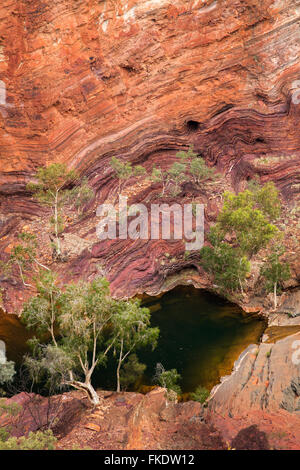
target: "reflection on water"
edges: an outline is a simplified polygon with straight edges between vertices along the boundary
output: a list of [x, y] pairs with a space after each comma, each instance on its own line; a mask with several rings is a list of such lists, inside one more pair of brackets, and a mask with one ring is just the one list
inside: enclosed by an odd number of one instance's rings
[[141, 361], [147, 364], [146, 379], [149, 385], [154, 372], [156, 363], [161, 362], [166, 369], [176, 368], [182, 376], [182, 385], [183, 392], [193, 391], [200, 384], [210, 389], [219, 382], [221, 376], [229, 374], [241, 352], [250, 344], [258, 342], [266, 326], [264, 322], [256, 317], [247, 315], [239, 308], [211, 294], [189, 287], [181, 287], [167, 293], [158, 301], [154, 299], [149, 301], [146, 306], [150, 307], [152, 312], [152, 326], [159, 326], [161, 333], [157, 349], [153, 352], [139, 354]]
[[4, 341], [6, 347], [6, 351], [7, 359], [19, 362], [24, 354], [28, 349], [26, 343], [31, 336], [19, 319], [17, 315], [6, 314], [0, 309], [0, 340]]
[[[211, 294], [189, 287], [181, 287], [169, 292], [157, 299], [153, 298], [145, 301], [145, 305], [151, 309], [152, 326], [158, 326], [160, 330], [160, 336], [157, 349], [153, 352], [149, 350], [138, 351], [139, 360], [147, 365], [146, 374], [141, 383], [151, 386], [156, 364], [160, 361], [166, 369], [176, 368], [182, 376], [181, 384], [183, 392], [191, 392], [200, 384], [210, 389], [219, 382], [220, 377], [230, 373], [235, 361], [243, 350], [250, 344], [258, 342], [266, 326], [264, 322], [256, 317], [247, 315], [239, 308]], [[19, 362], [26, 350], [26, 342], [31, 336], [15, 315], [6, 315], [0, 311], [0, 340], [5, 341], [7, 352], [7, 359]], [[115, 373], [116, 367], [115, 358], [111, 357], [106, 370], [102, 368], [96, 371], [93, 382], [95, 386], [111, 389], [115, 388]]]

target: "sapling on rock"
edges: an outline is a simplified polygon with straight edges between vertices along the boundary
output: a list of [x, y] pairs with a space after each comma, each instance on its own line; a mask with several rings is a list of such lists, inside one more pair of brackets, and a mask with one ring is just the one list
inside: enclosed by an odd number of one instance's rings
[[50, 223], [53, 227], [54, 231], [54, 248], [57, 258], [61, 259], [62, 256], [60, 238], [60, 234], [63, 229], [63, 223], [62, 208], [67, 202], [71, 192], [69, 185], [75, 181], [78, 176], [74, 170], [68, 170], [65, 164], [55, 163], [43, 168], [39, 168], [34, 176], [36, 183], [28, 183], [27, 189], [32, 192], [39, 202], [51, 208], [52, 212]]
[[37, 253], [37, 248], [38, 244], [36, 235], [32, 234], [28, 232], [22, 232], [18, 235], [19, 243], [12, 248], [8, 262], [6, 264], [8, 269], [15, 265], [17, 266], [22, 282], [25, 287], [33, 287], [25, 281], [25, 273], [31, 270], [34, 263], [38, 269], [42, 268], [49, 271], [49, 268], [43, 264], [38, 260]]
[[274, 309], [278, 308], [277, 307], [277, 297], [281, 290], [281, 285], [283, 281], [287, 281], [290, 277], [290, 268], [288, 264], [280, 261], [280, 257], [284, 254], [284, 246], [278, 246], [274, 248], [272, 253], [271, 253], [261, 269], [261, 274], [265, 281], [265, 287], [268, 292], [273, 292], [274, 304]]
[[33, 354], [26, 359], [26, 364], [33, 377], [37, 382], [41, 376], [54, 378], [58, 386], [68, 386], [84, 391], [92, 404], [97, 406], [100, 402], [99, 397], [92, 384], [92, 377], [96, 367], [106, 364], [107, 355], [113, 347], [119, 352], [118, 373], [118, 390], [120, 390], [120, 379], [119, 375], [121, 366], [129, 355], [136, 349], [149, 344], [155, 347], [158, 329], [149, 328], [150, 316], [148, 310], [140, 307], [139, 302], [131, 300], [125, 301], [114, 300], [110, 295], [109, 284], [105, 278], [97, 278], [90, 283], [86, 282], [80, 282], [76, 284], [67, 285], [64, 291], [58, 286], [55, 276], [51, 273], [43, 272], [37, 284], [38, 294], [26, 303], [21, 317], [28, 328], [33, 328], [40, 336], [46, 334], [50, 335], [50, 342], [46, 344], [37, 339], [31, 341], [33, 348]]
[[119, 194], [121, 190], [121, 183], [125, 186], [129, 179], [133, 176], [139, 177], [145, 175], [146, 171], [144, 167], [140, 165], [133, 167], [130, 162], [121, 162], [123, 161], [115, 156], [111, 158], [110, 164], [114, 172], [114, 176], [119, 180], [118, 187]]
[[112, 319], [114, 334], [114, 348], [117, 353], [117, 369], [116, 373], [117, 379], [117, 392], [120, 392], [120, 371], [122, 366], [129, 355], [141, 347], [150, 346], [153, 350], [156, 346], [159, 333], [159, 328], [150, 328], [150, 313], [149, 309], [141, 307], [139, 300], [131, 300], [129, 301], [119, 301], [116, 307], [116, 311]]

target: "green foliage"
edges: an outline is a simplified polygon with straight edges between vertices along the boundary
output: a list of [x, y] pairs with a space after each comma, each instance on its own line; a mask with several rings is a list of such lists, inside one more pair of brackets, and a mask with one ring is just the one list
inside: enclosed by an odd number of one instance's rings
[[201, 249], [201, 264], [206, 271], [213, 275], [218, 288], [222, 291], [236, 291], [239, 287], [242, 292], [247, 275], [250, 271], [249, 258], [267, 246], [271, 240], [281, 235], [277, 227], [269, 222], [276, 215], [280, 213], [280, 203], [277, 190], [271, 183], [260, 187], [256, 181], [251, 185], [252, 191], [248, 190], [235, 194], [225, 191], [223, 208], [219, 214], [216, 225], [211, 228], [208, 236], [211, 246], [206, 246]]
[[114, 335], [114, 348], [118, 355], [117, 380], [117, 391], [120, 391], [120, 370], [127, 357], [134, 351], [138, 349], [150, 345], [153, 350], [156, 346], [159, 333], [159, 328], [150, 328], [150, 313], [149, 309], [140, 307], [141, 301], [139, 300], [130, 300], [126, 301], [119, 301], [116, 305], [116, 311], [112, 319]]
[[176, 157], [184, 162], [184, 161], [186, 162], [193, 159], [197, 158], [197, 154], [194, 152], [193, 147], [194, 146], [190, 145], [188, 150], [186, 151], [180, 151], [176, 153]]
[[115, 347], [119, 350], [123, 347], [123, 351], [126, 349], [131, 351], [132, 347], [136, 348], [150, 345], [155, 348], [159, 332], [158, 328], [149, 328], [150, 324], [150, 310], [147, 308], [140, 307], [141, 301], [139, 300], [129, 300], [127, 301], [118, 301], [115, 306], [116, 311], [112, 319], [114, 330], [116, 336]]
[[[104, 343], [104, 330], [113, 317], [115, 302], [110, 295], [108, 282], [104, 279], [97, 279], [90, 283], [81, 282], [67, 286], [64, 292], [57, 286], [55, 276], [47, 272], [37, 283], [38, 295], [32, 299], [26, 304], [21, 318], [29, 328], [34, 328], [39, 334], [50, 333], [51, 339], [49, 344], [40, 344], [38, 340], [31, 341], [33, 353], [25, 361], [34, 382], [47, 381], [53, 388], [67, 385], [84, 390], [91, 399], [90, 391], [93, 390], [90, 382], [94, 370], [99, 363], [104, 363], [106, 355], [112, 344], [107, 347]], [[75, 374], [85, 379], [84, 384], [76, 380]]]
[[162, 387], [167, 389], [168, 391], [172, 391], [179, 395], [181, 394], [181, 388], [177, 383], [181, 378], [181, 376], [177, 371], [176, 369], [166, 370], [164, 368], [159, 362], [156, 366], [156, 372], [154, 377], [154, 381]]
[[260, 188], [261, 187], [260, 182], [260, 180], [258, 176], [256, 174], [252, 179], [248, 181], [247, 189], [251, 192], [253, 193], [257, 192]]
[[190, 168], [190, 172], [194, 181], [198, 184], [208, 179], [212, 179], [214, 180], [216, 176], [215, 170], [211, 168], [208, 167], [203, 159], [199, 157], [200, 158], [195, 158], [191, 161]]
[[89, 186], [87, 177], [83, 178], [80, 185], [75, 187], [71, 190], [70, 191], [68, 199], [71, 201], [77, 210], [81, 215], [83, 211], [83, 206], [89, 202], [95, 197], [95, 193], [93, 189]]
[[[92, 375], [96, 367], [100, 365], [105, 365], [108, 352], [114, 347], [119, 353], [119, 372], [122, 364], [135, 349], [148, 345], [155, 346], [158, 334], [158, 329], [150, 328], [150, 314], [148, 309], [140, 308], [140, 301], [116, 301], [110, 295], [109, 284], [106, 279], [98, 278], [90, 283], [84, 282], [68, 285], [63, 293], [57, 285], [55, 277], [50, 273], [44, 273], [37, 282], [38, 295], [26, 302], [22, 316], [22, 320], [28, 327], [33, 328], [40, 334], [50, 333], [51, 340], [50, 344], [42, 344], [36, 339], [31, 341], [32, 355], [27, 357], [25, 361], [34, 382], [46, 381], [53, 386], [71, 386], [85, 391], [93, 404], [97, 404], [97, 395], [91, 384]], [[85, 382], [79, 381], [82, 376]]]
[[223, 230], [231, 234], [235, 234], [237, 241], [242, 252], [243, 253], [251, 257], [267, 245], [272, 239], [278, 231], [278, 228], [268, 222], [262, 212], [256, 209], [252, 209], [251, 207], [246, 207], [244, 208], [239, 208], [233, 211], [225, 209], [219, 216], [218, 221]]
[[254, 197], [254, 200], [258, 207], [263, 213], [266, 216], [271, 220], [269, 221], [275, 221], [280, 216], [281, 210], [281, 204], [279, 198], [279, 194], [277, 189], [273, 181], [267, 183], [263, 186], [260, 185], [258, 179], [254, 179], [248, 184], [248, 188], [252, 193]]
[[190, 393], [190, 399], [194, 401], [200, 402], [202, 404], [206, 401], [210, 394], [210, 392], [204, 387], [200, 385], [199, 385], [193, 393]]
[[261, 269], [261, 275], [265, 280], [265, 289], [269, 292], [274, 292], [274, 303], [275, 309], [277, 306], [277, 294], [281, 292], [281, 286], [282, 282], [289, 280], [291, 275], [290, 269], [289, 265], [285, 263], [280, 261], [280, 257], [284, 254], [284, 246], [276, 246], [273, 250], [264, 264]]
[[[51, 430], [32, 432], [30, 432], [27, 436], [23, 436], [19, 438], [11, 437], [10, 434], [9, 427], [2, 427], [0, 430], [0, 450], [53, 450], [55, 444], [57, 440], [53, 434]], [[0, 416], [4, 414], [12, 417], [16, 417], [21, 412], [22, 408], [19, 404], [12, 402], [10, 403], [3, 399], [0, 399]]]
[[39, 275], [35, 278], [37, 292], [36, 296], [30, 299], [25, 303], [21, 317], [21, 321], [25, 324], [27, 328], [32, 329], [37, 333], [41, 335], [46, 333], [50, 334], [53, 341], [55, 342], [55, 326], [57, 326], [58, 318], [63, 300], [63, 296], [61, 290], [57, 285], [57, 276], [50, 271], [40, 271]]
[[[65, 293], [65, 302], [62, 308], [62, 313], [59, 320], [60, 330], [63, 337], [62, 343], [65, 351], [74, 359], [77, 369], [82, 369], [80, 373], [86, 373], [90, 370], [90, 366], [94, 369], [99, 363], [105, 363], [107, 353], [106, 351], [104, 331], [111, 323], [115, 309], [116, 303], [110, 296], [109, 285], [108, 281], [103, 278], [98, 278], [90, 283], [81, 282], [67, 286]], [[93, 357], [89, 358], [89, 350], [93, 351]], [[84, 364], [83, 370], [81, 364]]]
[[[0, 400], [0, 417], [3, 415], [7, 415], [13, 417], [17, 416], [21, 410], [22, 409], [20, 405], [16, 403], [12, 402], [10, 403], [6, 400], [2, 398]], [[10, 436], [9, 429], [7, 426], [5, 427], [0, 427], [0, 451], [1, 449], [1, 444], [6, 441], [9, 437]]]
[[158, 169], [155, 165], [152, 169], [152, 174], [151, 178], [154, 183], [158, 182], [162, 182], [163, 180], [163, 172], [161, 168], [159, 167]]
[[17, 416], [21, 410], [23, 408], [17, 403], [13, 402], [9, 402], [5, 399], [1, 398], [3, 399], [0, 399], [0, 416], [4, 414], [7, 414], [11, 416]]
[[168, 182], [168, 176], [167, 172], [165, 172], [159, 167], [158, 169], [155, 165], [152, 169], [151, 180], [154, 183], [161, 183], [162, 185], [162, 190], [161, 197], [163, 197], [165, 193], [167, 184]]
[[190, 146], [187, 152], [182, 151], [177, 153], [176, 156], [186, 163], [186, 168], [187, 172], [191, 175], [193, 181], [197, 184], [202, 183], [209, 179], [213, 180], [216, 178], [217, 174], [214, 168], [211, 168], [207, 166], [204, 159], [195, 153], [192, 146]]
[[39, 168], [35, 176], [37, 183], [30, 183], [27, 185], [27, 189], [35, 194], [40, 203], [54, 207], [55, 199], [58, 198], [58, 205], [62, 205], [70, 190], [65, 187], [75, 180], [78, 176], [74, 170], [69, 171], [65, 164], [55, 163], [45, 167]]
[[250, 264], [246, 257], [241, 255], [241, 253], [230, 245], [225, 242], [219, 244], [212, 247], [205, 246], [200, 250], [201, 258], [201, 263], [204, 269], [214, 276], [215, 282], [222, 292], [231, 291], [235, 291], [240, 288], [242, 291], [246, 277], [250, 270]]
[[13, 380], [15, 373], [15, 365], [13, 361], [7, 361], [3, 363], [0, 362], [0, 384], [5, 384], [10, 382]]
[[257, 191], [256, 195], [256, 199], [257, 203], [265, 215], [269, 216], [270, 220], [276, 220], [280, 216], [281, 210], [281, 206], [279, 198], [279, 194], [273, 182], [269, 182]]
[[122, 162], [120, 158], [119, 160], [117, 157], [112, 157], [111, 161], [110, 162], [111, 166], [114, 171], [115, 175], [119, 180], [119, 190], [120, 192], [121, 181], [125, 184], [132, 176], [136, 176], [137, 177], [142, 176], [146, 174], [146, 171], [144, 167], [140, 165], [134, 166], [133, 168], [131, 163], [129, 162]]
[[139, 362], [136, 354], [131, 354], [128, 358], [127, 363], [126, 361], [120, 373], [120, 380], [122, 387], [126, 390], [130, 385], [134, 385], [137, 381], [143, 374], [146, 368], [146, 365]]
[[2, 441], [0, 438], [0, 450], [54, 450], [54, 447], [57, 440], [50, 429], [46, 431], [29, 432], [28, 436], [23, 436], [19, 438], [13, 437], [5, 437]]
[[26, 367], [33, 384], [42, 384], [47, 393], [52, 394], [55, 392], [61, 392], [66, 386], [66, 382], [69, 378], [69, 371], [73, 369], [75, 365], [72, 357], [69, 356], [62, 347], [59, 347], [52, 344], [41, 344], [36, 338], [30, 341], [30, 345], [32, 350], [32, 355], [26, 355], [24, 359], [24, 364]]
[[162, 197], [168, 191], [170, 195], [175, 196], [179, 194], [182, 183], [189, 180], [191, 178], [197, 184], [205, 181], [209, 179], [215, 179], [216, 175], [215, 170], [208, 167], [205, 163], [204, 159], [200, 157], [193, 151], [193, 147], [191, 145], [187, 151], [181, 151], [176, 153], [176, 156], [179, 161], [174, 162], [168, 170], [164, 171], [160, 168], [153, 166], [151, 180], [156, 183], [159, 182], [163, 185]]
[[64, 226], [63, 221], [63, 217], [60, 212], [63, 205], [67, 203], [72, 193], [68, 186], [75, 181], [78, 177], [77, 173], [73, 170], [69, 171], [65, 164], [54, 163], [45, 168], [43, 167], [39, 168], [35, 176], [37, 183], [28, 183], [27, 189], [32, 192], [39, 202], [50, 207], [53, 211], [53, 215], [50, 219], [50, 223], [53, 227], [55, 235], [56, 243], [55, 250], [58, 258], [61, 258], [61, 252], [59, 235], [62, 231]]
[[180, 191], [180, 185], [188, 179], [186, 172], [187, 167], [185, 163], [178, 162], [174, 162], [170, 169], [168, 170], [167, 175], [167, 182], [172, 183], [170, 187], [170, 193], [174, 196], [178, 195]]
[[263, 187], [259, 194], [264, 194], [260, 198], [262, 202], [258, 204], [256, 195], [248, 190], [241, 192], [236, 195], [229, 192], [224, 192], [224, 203], [223, 208], [217, 219], [219, 232], [227, 233], [231, 236], [235, 236], [237, 242], [242, 253], [251, 257], [270, 242], [278, 232], [277, 227], [271, 224], [268, 216], [270, 200], [266, 196], [267, 193]]
[[146, 171], [144, 167], [140, 165], [138, 165], [133, 168], [133, 172], [134, 176], [142, 176], [146, 174]]
[[121, 180], [125, 180], [129, 179], [132, 175], [132, 166], [130, 162], [123, 162], [118, 158], [114, 156], [112, 158], [110, 162], [111, 166], [115, 173], [117, 177]]
[[30, 233], [26, 232], [21, 232], [18, 236], [20, 243], [12, 248], [9, 260], [6, 264], [8, 270], [10, 270], [11, 266], [16, 265], [19, 270], [20, 276], [24, 285], [28, 286], [25, 281], [25, 272], [30, 270], [34, 262], [47, 269], [47, 268], [42, 265], [38, 262], [36, 258], [37, 254], [37, 241], [36, 236]]

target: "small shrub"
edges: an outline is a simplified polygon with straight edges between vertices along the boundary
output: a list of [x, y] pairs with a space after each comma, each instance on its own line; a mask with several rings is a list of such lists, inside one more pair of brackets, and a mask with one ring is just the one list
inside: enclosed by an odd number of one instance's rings
[[191, 393], [190, 396], [191, 400], [199, 402], [202, 404], [206, 401], [210, 394], [210, 392], [204, 387], [200, 385], [196, 388], [195, 392]]

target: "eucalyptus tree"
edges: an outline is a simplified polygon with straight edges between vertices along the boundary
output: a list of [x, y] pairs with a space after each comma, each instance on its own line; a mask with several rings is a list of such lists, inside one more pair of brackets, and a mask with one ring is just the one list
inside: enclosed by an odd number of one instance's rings
[[268, 184], [262, 187], [255, 182], [248, 190], [235, 194], [225, 191], [223, 207], [218, 215], [217, 222], [211, 229], [208, 235], [210, 246], [204, 246], [200, 251], [202, 267], [213, 276], [218, 288], [224, 292], [240, 289], [243, 294], [244, 283], [251, 267], [249, 260], [262, 249], [267, 247], [270, 242], [276, 238], [280, 238], [281, 234], [272, 221], [280, 215], [280, 205], [279, 194], [273, 184]]
[[192, 160], [190, 164], [189, 171], [191, 175], [194, 182], [198, 184], [205, 181], [209, 179], [215, 179], [216, 177], [216, 173], [214, 169], [207, 166], [203, 158], [199, 157], [197, 157]]
[[57, 275], [51, 271], [40, 271], [38, 275], [34, 278], [37, 295], [29, 299], [24, 305], [21, 317], [21, 321], [25, 324], [27, 328], [33, 330], [40, 336], [49, 335], [54, 345], [57, 346], [57, 342], [56, 337], [59, 319], [59, 317], [64, 300], [63, 293], [57, 282]]
[[[56, 277], [51, 273], [43, 273], [37, 284], [38, 294], [26, 303], [21, 318], [28, 328], [33, 329], [40, 335], [50, 334], [50, 342], [45, 344], [37, 340], [31, 341], [33, 348], [33, 355], [26, 358], [26, 364], [36, 382], [42, 377], [56, 377], [58, 386], [71, 386], [77, 389], [83, 390], [94, 405], [99, 404], [99, 398], [91, 383], [92, 375], [97, 365], [104, 362], [107, 354], [113, 345], [113, 338], [108, 346], [104, 344], [105, 340], [104, 331], [111, 321], [115, 308], [115, 302], [110, 295], [108, 282], [104, 279], [97, 279], [90, 283], [81, 282], [67, 286], [64, 292], [58, 287]], [[80, 380], [81, 376], [85, 380]]]
[[[270, 241], [278, 234], [278, 229], [275, 225], [271, 223], [270, 204], [275, 206], [279, 203], [278, 196], [274, 199], [274, 193], [268, 191], [268, 188], [262, 188], [260, 197], [248, 190], [235, 194], [228, 192], [224, 192], [224, 202], [223, 207], [217, 219], [217, 225], [221, 232], [235, 237], [241, 251], [245, 255], [251, 257], [267, 246]], [[270, 197], [268, 200], [268, 193]]]
[[202, 267], [214, 277], [214, 281], [221, 292], [234, 291], [240, 289], [243, 294], [243, 291], [246, 277], [250, 270], [250, 263], [245, 255], [243, 255], [239, 249], [234, 247], [229, 244], [221, 237], [216, 236], [214, 227], [209, 234], [208, 237], [212, 246], [204, 246], [200, 251]]
[[48, 271], [50, 269], [38, 260], [37, 253], [37, 248], [38, 244], [36, 235], [28, 232], [22, 232], [18, 235], [19, 243], [12, 248], [8, 262], [7, 261], [6, 265], [9, 270], [13, 265], [17, 265], [22, 282], [25, 287], [30, 287], [32, 286], [25, 281], [25, 273], [31, 270], [33, 263], [39, 269], [40, 267]]
[[133, 300], [125, 301], [114, 300], [110, 295], [109, 284], [105, 278], [97, 278], [90, 283], [82, 282], [66, 286], [64, 292], [57, 284], [57, 280], [52, 274], [43, 272], [37, 284], [38, 294], [26, 303], [21, 317], [28, 328], [34, 329], [41, 336], [47, 334], [50, 338], [49, 343], [43, 343], [38, 339], [31, 340], [32, 350], [32, 355], [27, 356], [25, 363], [29, 370], [34, 381], [47, 380], [57, 383], [57, 387], [69, 386], [84, 391], [92, 404], [97, 406], [100, 402], [99, 397], [92, 384], [92, 377], [96, 367], [105, 365], [109, 351], [114, 347], [119, 353], [119, 361], [118, 374], [121, 366], [132, 351], [147, 344], [155, 345], [155, 341], [158, 334], [157, 329], [149, 329], [150, 315], [148, 310], [141, 307], [139, 302]]
[[141, 303], [140, 300], [130, 300], [128, 301], [122, 301], [118, 302], [116, 311], [112, 319], [114, 334], [114, 348], [118, 355], [116, 375], [117, 381], [117, 392], [120, 392], [120, 371], [122, 366], [130, 354], [142, 347], [149, 346], [153, 349], [156, 347], [159, 334], [159, 328], [150, 328], [150, 313], [149, 309], [141, 307]]
[[209, 179], [215, 179], [216, 175], [215, 169], [209, 168], [206, 164], [203, 158], [202, 158], [195, 153], [191, 145], [187, 151], [180, 151], [176, 153], [177, 160], [172, 164], [170, 168], [163, 170], [159, 167], [153, 166], [151, 178], [153, 182], [160, 182], [162, 185], [162, 197], [168, 192], [173, 196], [178, 195], [180, 186], [186, 181], [191, 179], [198, 184]]
[[70, 196], [71, 192], [69, 185], [75, 181], [78, 177], [76, 171], [72, 170], [68, 170], [65, 164], [54, 163], [46, 167], [39, 168], [34, 176], [36, 182], [32, 183], [33, 182], [28, 183], [27, 189], [32, 192], [39, 202], [51, 208], [52, 212], [52, 216], [50, 222], [54, 230], [55, 242], [54, 246], [58, 259], [61, 258], [61, 251], [60, 234], [63, 229], [63, 217], [61, 212], [62, 208], [67, 202]]
[[168, 183], [168, 176], [166, 172], [161, 169], [163, 168], [159, 167], [156, 167], [154, 164], [154, 168], [153, 166], [151, 176], [151, 181], [154, 183], [161, 183], [162, 187], [162, 191], [161, 196], [162, 198], [165, 194]]
[[277, 296], [281, 291], [281, 285], [283, 281], [287, 281], [290, 277], [290, 268], [288, 264], [284, 262], [281, 262], [280, 258], [284, 253], [284, 248], [281, 246], [277, 246], [269, 256], [264, 264], [261, 269], [261, 275], [265, 280], [265, 287], [268, 292], [273, 292], [274, 302], [274, 308], [277, 309]]
[[[63, 350], [73, 361], [73, 369], [69, 371], [69, 378], [65, 380], [66, 384], [78, 389], [84, 390], [87, 394], [91, 402], [95, 405], [99, 404], [100, 400], [91, 382], [92, 376], [96, 367], [100, 365], [104, 365], [109, 351], [114, 345], [116, 341], [116, 336], [111, 326], [117, 307], [118, 302], [110, 297], [109, 284], [107, 280], [99, 277], [90, 283], [82, 282], [68, 286], [65, 293], [65, 302], [63, 306], [59, 324], [61, 333], [63, 337], [61, 343]], [[76, 372], [79, 376], [83, 376], [84, 380], [76, 379]]]
[[167, 177], [168, 181], [172, 183], [170, 187], [170, 191], [173, 196], [177, 196], [179, 193], [179, 189], [182, 183], [186, 181], [188, 177], [186, 173], [187, 169], [187, 167], [186, 163], [182, 162], [174, 162], [167, 172]]
[[215, 169], [207, 166], [205, 161], [202, 157], [197, 155], [194, 151], [192, 146], [190, 146], [187, 152], [183, 151], [177, 152], [176, 157], [178, 158], [187, 165], [187, 171], [191, 176], [193, 181], [198, 184], [205, 181], [209, 179], [215, 179], [217, 175]]
[[114, 156], [110, 159], [110, 164], [114, 172], [114, 177], [118, 178], [118, 191], [120, 194], [121, 188], [121, 183], [126, 184], [133, 175], [137, 177], [145, 175], [146, 171], [144, 167], [140, 165], [132, 166], [131, 162], [123, 162], [121, 159]]

